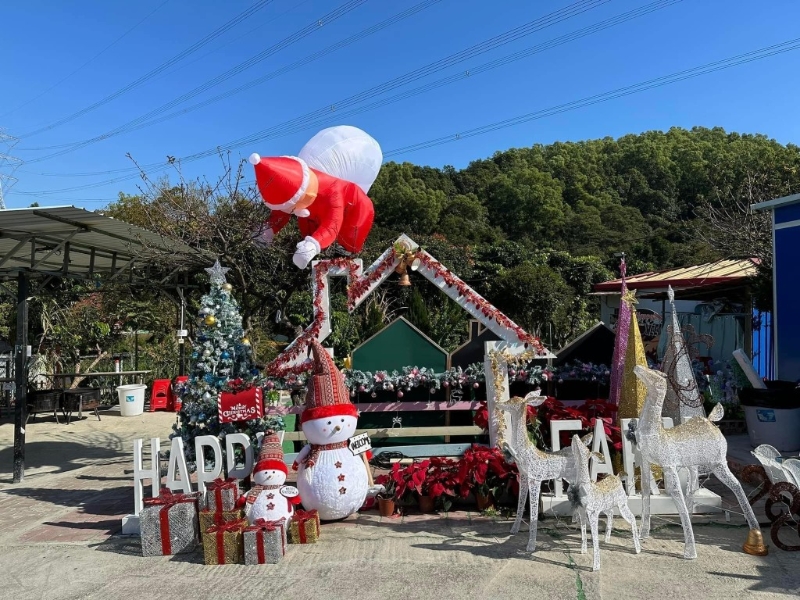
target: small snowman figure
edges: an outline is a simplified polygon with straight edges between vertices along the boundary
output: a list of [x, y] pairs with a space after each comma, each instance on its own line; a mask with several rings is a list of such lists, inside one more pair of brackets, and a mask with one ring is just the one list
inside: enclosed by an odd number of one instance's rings
[[317, 510], [321, 520], [336, 520], [345, 518], [359, 510], [363, 506], [368, 490], [368, 474], [362, 457], [352, 453], [348, 447], [348, 440], [355, 434], [358, 411], [351, 401], [342, 375], [327, 352], [316, 340], [312, 340], [310, 346], [314, 362], [314, 370], [309, 382], [305, 408], [301, 415], [301, 428], [309, 443], [301, 450], [293, 467], [298, 470], [297, 486], [303, 499], [303, 506], [308, 510]]
[[255, 521], [262, 519], [269, 521], [284, 520], [287, 525], [294, 511], [294, 505], [299, 504], [300, 498], [297, 488], [284, 485], [287, 477], [288, 471], [283, 459], [283, 453], [279, 437], [274, 432], [264, 436], [258, 460], [253, 469], [252, 480], [253, 486], [244, 497], [245, 514], [251, 526]]

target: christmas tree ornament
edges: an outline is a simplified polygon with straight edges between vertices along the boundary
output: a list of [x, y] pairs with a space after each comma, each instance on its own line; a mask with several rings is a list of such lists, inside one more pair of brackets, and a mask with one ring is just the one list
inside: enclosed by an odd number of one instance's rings
[[336, 242], [348, 253], [359, 253], [372, 227], [374, 216], [374, 207], [367, 194], [382, 165], [382, 152], [377, 142], [362, 130], [348, 126], [339, 126], [322, 130], [306, 144], [297, 156], [263, 157], [253, 153], [248, 160], [254, 166], [256, 182], [263, 201], [273, 211], [263, 230], [268, 234], [260, 236], [268, 242], [288, 224], [293, 214], [297, 217], [300, 231], [304, 237], [297, 245], [293, 260], [297, 267], [303, 269], [320, 252]]
[[635, 552], [640, 554], [641, 548], [635, 518], [628, 505], [627, 494], [619, 477], [610, 475], [596, 483], [592, 481], [589, 469], [590, 450], [581, 442], [579, 435], [573, 435], [571, 447], [576, 467], [576, 480], [569, 485], [568, 496], [574, 511], [581, 511], [581, 553], [586, 553], [587, 542], [586, 533], [586, 521], [590, 525], [593, 547], [593, 570], [600, 570], [599, 531], [599, 518], [604, 513], [607, 517], [607, 525], [605, 539], [606, 544], [611, 541], [612, 525], [615, 508], [631, 527]]
[[[662, 421], [662, 411], [668, 383], [665, 374], [637, 364], [634, 372], [646, 387], [646, 399], [634, 432], [636, 443], [642, 459], [642, 472], [646, 472], [651, 465], [659, 465], [664, 471], [666, 488], [679, 512], [685, 539], [684, 558], [693, 559], [697, 556], [690, 514], [687, 507], [693, 505], [693, 498], [684, 498], [678, 474], [678, 469], [687, 468], [691, 477], [695, 477], [699, 469], [712, 473], [735, 494], [750, 528], [748, 539], [742, 548], [746, 553], [764, 556], [769, 550], [763, 543], [759, 524], [742, 486], [730, 470], [727, 463], [727, 441], [714, 422], [720, 420], [725, 412], [719, 403], [707, 418], [697, 416], [672, 428], [664, 429]], [[650, 524], [650, 478], [642, 477], [643, 509], [641, 527], [641, 539], [648, 537]]]
[[225, 274], [231, 269], [221, 266], [218, 260], [216, 260], [213, 266], [204, 270], [208, 273], [211, 285], [218, 287], [226, 283]]
[[230, 283], [224, 283], [221, 287], [224, 291], [228, 292], [232, 291], [233, 287]]
[[205, 316], [212, 313], [213, 312], [211, 308], [207, 307], [204, 307], [199, 310], [200, 315]]
[[215, 316], [211, 314], [205, 316], [204, 321], [205, 325], [212, 326], [216, 324], [217, 320]]
[[252, 481], [254, 485], [245, 496], [245, 511], [248, 521], [252, 525], [259, 521], [282, 521], [288, 528], [288, 522], [294, 511], [294, 507], [300, 503], [300, 497], [296, 487], [285, 485], [288, 470], [284, 462], [283, 452], [280, 440], [275, 433], [264, 436], [257, 463], [253, 467]]
[[251, 343], [249, 339], [245, 337], [246, 338], [242, 338], [241, 343], [245, 346], [250, 346]]
[[308, 382], [308, 389], [305, 408], [301, 414], [301, 428], [309, 444], [302, 449], [297, 458], [297, 484], [306, 509], [318, 510], [321, 520], [342, 519], [359, 510], [365, 501], [368, 489], [368, 477], [364, 460], [348, 448], [348, 439], [356, 433], [358, 411], [351, 402], [341, 372], [337, 369], [330, 356], [316, 340], [312, 339], [310, 345], [313, 357], [313, 370]]

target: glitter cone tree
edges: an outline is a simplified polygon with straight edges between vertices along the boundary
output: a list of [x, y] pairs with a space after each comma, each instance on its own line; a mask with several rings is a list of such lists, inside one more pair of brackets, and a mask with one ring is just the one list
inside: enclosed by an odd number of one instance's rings
[[249, 342], [245, 337], [237, 302], [231, 293], [232, 286], [226, 282], [225, 274], [229, 269], [221, 267], [218, 261], [213, 267], [206, 269], [210, 276], [211, 291], [202, 297], [191, 357], [194, 362], [189, 379], [181, 392], [182, 404], [178, 422], [173, 427], [172, 437], [182, 437], [187, 460], [192, 464], [196, 460], [194, 438], [198, 436], [213, 435], [219, 437], [224, 454], [225, 448], [224, 438], [228, 433], [242, 432], [249, 436], [255, 447], [258, 432], [277, 431], [284, 429], [282, 418], [270, 417], [240, 422], [220, 424], [218, 416], [218, 396], [221, 392], [238, 391], [260, 385], [260, 372], [254, 366], [252, 350]]

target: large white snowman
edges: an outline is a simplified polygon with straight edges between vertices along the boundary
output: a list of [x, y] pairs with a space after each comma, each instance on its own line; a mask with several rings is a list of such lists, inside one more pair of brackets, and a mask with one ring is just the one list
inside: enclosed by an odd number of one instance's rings
[[293, 506], [301, 502], [296, 487], [284, 485], [288, 471], [283, 459], [283, 453], [279, 437], [275, 433], [264, 436], [258, 460], [253, 469], [252, 480], [253, 486], [245, 496], [245, 514], [251, 526], [255, 521], [262, 519], [268, 521], [283, 520], [287, 525], [294, 511]]
[[321, 520], [335, 520], [342, 519], [356, 512], [363, 506], [368, 490], [368, 477], [365, 465], [361, 456], [353, 454], [348, 447], [348, 441], [355, 433], [357, 422], [357, 409], [351, 402], [341, 374], [326, 351], [317, 341], [313, 339], [311, 346], [314, 362], [314, 370], [309, 382], [305, 408], [301, 416], [302, 430], [309, 443], [302, 449], [293, 467], [298, 469], [297, 484], [304, 509], [318, 511]]

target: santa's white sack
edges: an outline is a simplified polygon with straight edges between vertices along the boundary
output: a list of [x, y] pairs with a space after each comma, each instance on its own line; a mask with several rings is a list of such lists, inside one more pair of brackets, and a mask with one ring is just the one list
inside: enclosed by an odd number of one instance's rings
[[352, 404], [342, 375], [327, 352], [315, 339], [310, 344], [314, 365], [313, 372], [309, 380], [305, 409], [301, 414], [301, 428], [309, 444], [302, 449], [293, 467], [298, 469], [297, 484], [304, 508], [318, 511], [321, 520], [335, 520], [342, 519], [358, 511], [364, 503], [368, 489], [368, 476], [362, 457], [352, 453], [348, 447], [348, 440], [355, 434], [358, 414], [356, 407]]

